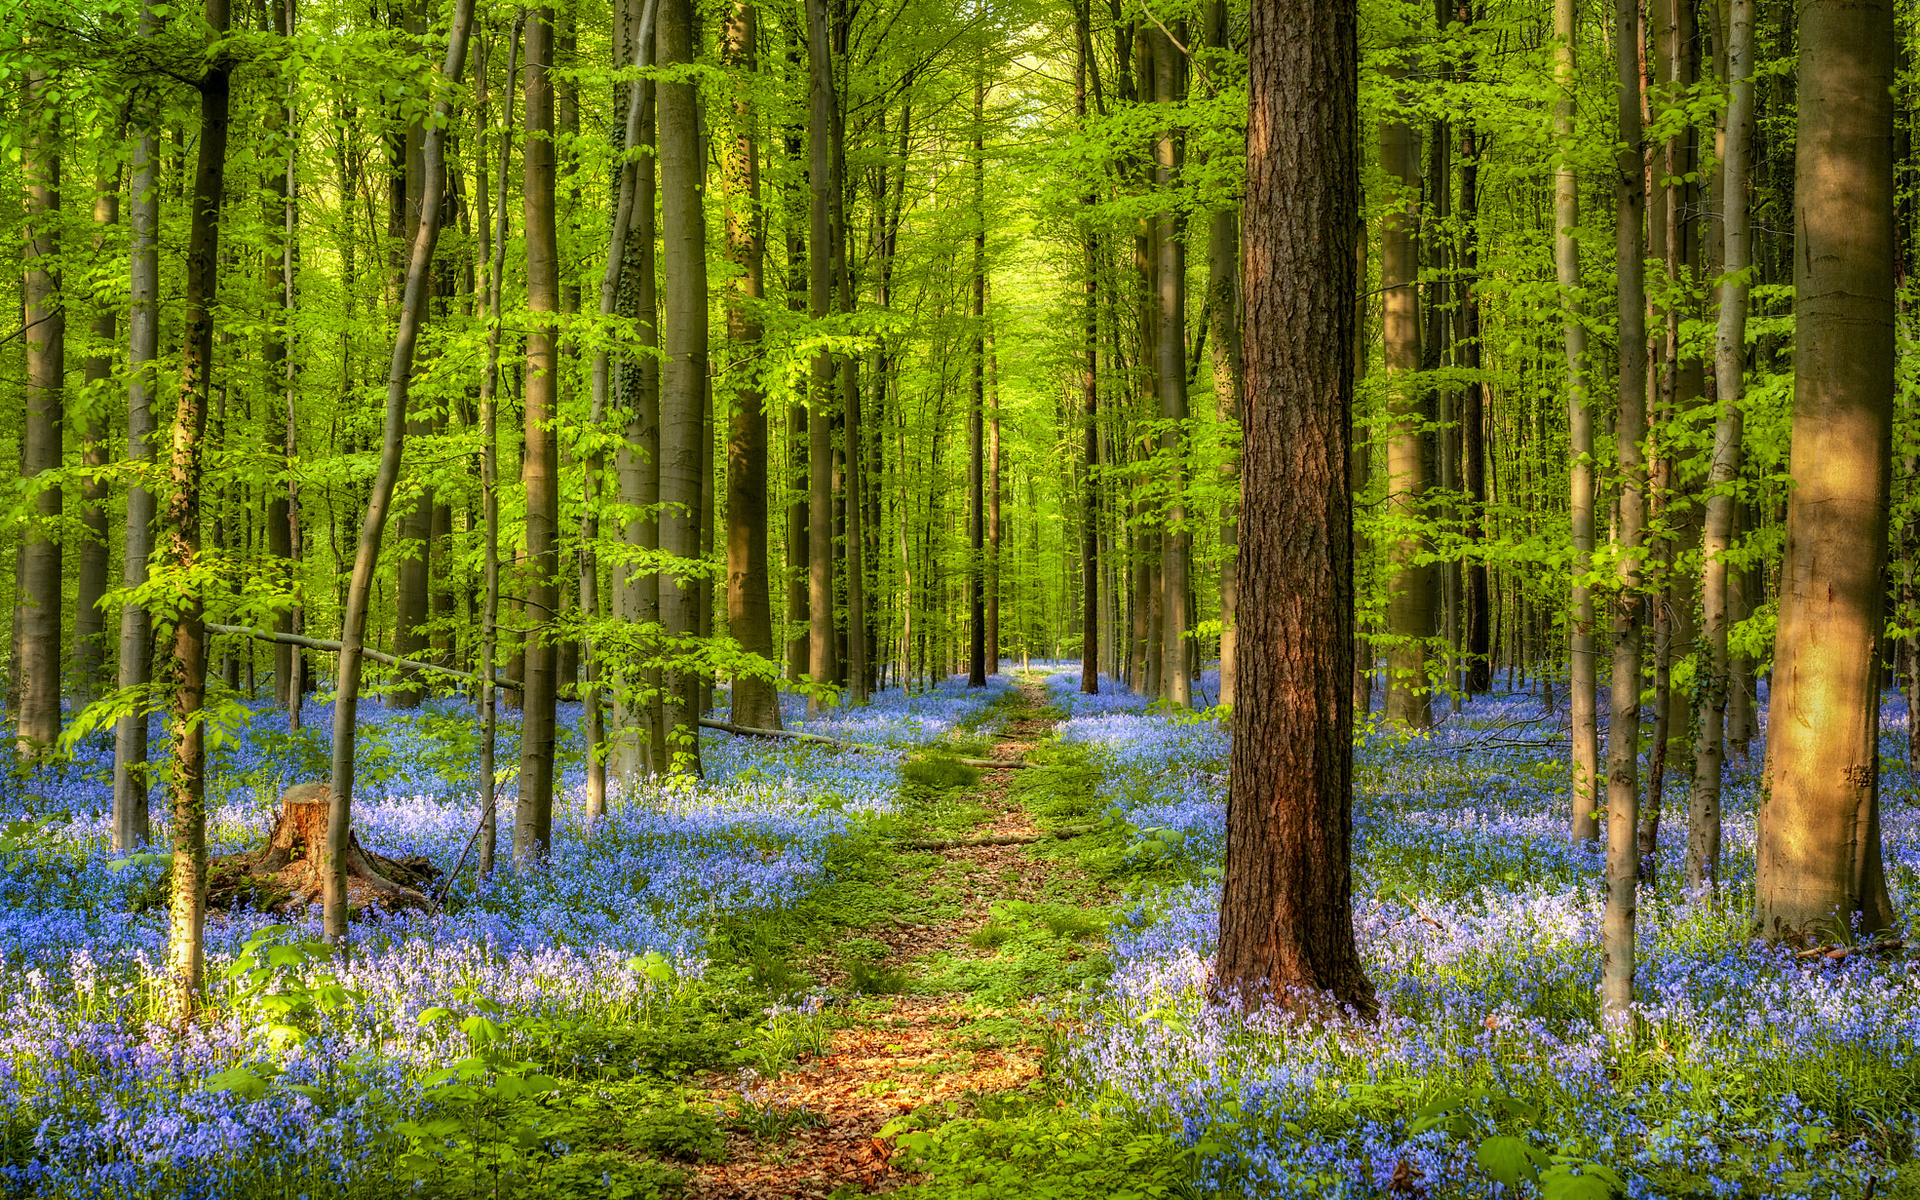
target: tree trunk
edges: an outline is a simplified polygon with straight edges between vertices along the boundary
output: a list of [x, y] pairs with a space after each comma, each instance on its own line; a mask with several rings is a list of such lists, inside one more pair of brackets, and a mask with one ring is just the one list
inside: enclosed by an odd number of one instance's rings
[[[130, 220], [128, 399], [127, 436], [129, 461], [136, 474], [128, 489], [121, 583], [131, 594], [146, 583], [157, 506], [154, 492], [139, 483], [139, 471], [154, 460], [156, 420], [152, 407], [158, 346], [158, 258], [159, 190], [155, 166], [159, 141], [148, 126], [134, 143], [131, 167]], [[150, 836], [147, 746], [149, 725], [144, 712], [132, 712], [116, 720], [113, 789], [113, 848], [124, 851], [147, 841]], [[153, 653], [151, 616], [145, 605], [131, 599], [122, 606], [118, 655], [118, 686], [124, 690], [143, 688], [150, 680]], [[139, 29], [143, 39], [154, 37], [156, 23], [150, 8], [142, 7]]]
[[[84, 376], [87, 386], [83, 422], [84, 434], [81, 465], [88, 473], [82, 484], [80, 523], [85, 532], [78, 547], [72, 668], [69, 689], [75, 714], [91, 703], [102, 682], [106, 646], [105, 619], [98, 603], [105, 594], [110, 567], [107, 505], [111, 489], [105, 474], [110, 461], [110, 447], [104, 400], [113, 365], [109, 350], [116, 340], [118, 327], [116, 307], [104, 297], [96, 297], [91, 330], [98, 351], [85, 359]], [[96, 183], [93, 210], [95, 229], [92, 251], [97, 259], [107, 253], [109, 232], [120, 224], [118, 167]]]
[[[1574, 302], [1580, 283], [1578, 176], [1572, 162], [1576, 106], [1573, 92], [1577, 81], [1575, 0], [1554, 0], [1555, 80], [1560, 92], [1555, 111], [1555, 133], [1561, 152], [1555, 180], [1555, 261], [1562, 308], [1569, 429], [1571, 538], [1574, 555], [1570, 602], [1571, 838], [1586, 844], [1598, 839], [1599, 771], [1595, 605], [1585, 575], [1591, 571], [1595, 536], [1594, 431], [1586, 384], [1586, 331]], [[1470, 667], [1470, 692], [1477, 673], [1487, 671], [1484, 659], [1477, 653]]]
[[1424, 522], [1432, 454], [1426, 386], [1412, 377], [1422, 366], [1417, 292], [1420, 170], [1417, 140], [1412, 126], [1403, 120], [1389, 120], [1380, 127], [1380, 162], [1398, 194], [1386, 217], [1381, 236], [1385, 368], [1391, 376], [1387, 454], [1387, 498], [1392, 518], [1401, 528], [1389, 545], [1388, 647], [1385, 716], [1390, 723], [1414, 729], [1428, 728], [1432, 721], [1426, 642], [1435, 632], [1433, 567], [1419, 561], [1425, 552], [1424, 539], [1410, 528]]
[[1737, 502], [1733, 485], [1740, 471], [1745, 337], [1751, 255], [1747, 184], [1748, 146], [1753, 133], [1753, 0], [1730, 0], [1725, 60], [1731, 92], [1726, 118], [1723, 157], [1724, 274], [1716, 340], [1715, 373], [1719, 411], [1708, 483], [1702, 591], [1707, 645], [1705, 686], [1700, 689], [1698, 738], [1690, 800], [1686, 886], [1717, 885], [1720, 859], [1722, 774], [1729, 687], [1729, 554]]
[[[1100, 568], [1099, 527], [1100, 499], [1098, 483], [1099, 458], [1098, 293], [1098, 244], [1090, 221], [1084, 239], [1083, 369], [1081, 379], [1083, 458], [1083, 501], [1081, 534], [1082, 606], [1081, 693], [1097, 694], [1099, 690], [1099, 572]], [[1089, 0], [1076, 0], [1076, 67], [1075, 84], [1076, 118], [1084, 128], [1088, 116], [1086, 87], [1093, 60]], [[1082, 198], [1082, 210], [1090, 213], [1098, 202], [1098, 191], [1091, 186]]]
[[[167, 722], [175, 756], [169, 784], [172, 854], [168, 991], [172, 1017], [183, 1024], [197, 1010], [203, 974], [207, 852], [204, 792], [204, 728], [202, 718], [207, 668], [204, 585], [191, 575], [199, 565], [204, 442], [211, 383], [219, 258], [219, 225], [224, 193], [233, 58], [216, 52], [199, 84], [200, 112], [198, 155], [193, 179], [185, 302], [188, 327], [182, 340], [182, 374], [171, 437], [166, 522], [166, 563], [183, 577], [166, 684], [171, 692]], [[230, 20], [226, 0], [206, 0], [206, 21], [215, 40], [225, 35]]]
[[1617, 554], [1620, 574], [1612, 605], [1613, 644], [1608, 762], [1606, 901], [1602, 932], [1602, 1008], [1608, 1024], [1624, 1034], [1632, 998], [1639, 871], [1636, 823], [1643, 595], [1640, 557], [1646, 524], [1646, 382], [1643, 214], [1645, 209], [1640, 98], [1638, 0], [1616, 0], [1619, 149], [1616, 170], [1619, 356], [1616, 449], [1620, 493]]
[[971, 345], [972, 387], [968, 418], [968, 588], [969, 630], [968, 687], [985, 687], [986, 679], [984, 422], [986, 354], [985, 333], [986, 290], [984, 164], [984, 73], [976, 73], [973, 111], [972, 164], [974, 180], [974, 229], [972, 267]]
[[557, 321], [560, 297], [556, 210], [557, 161], [555, 147], [554, 9], [541, 5], [530, 10], [525, 30], [524, 119], [527, 136], [523, 156], [523, 218], [525, 225], [527, 306], [533, 319], [526, 335], [522, 483], [525, 498], [525, 602], [529, 623], [522, 635], [522, 733], [513, 843], [514, 865], [524, 868], [545, 855], [550, 842], [553, 797], [557, 645], [551, 623], [559, 606], [558, 491], [558, 446], [551, 427], [557, 412], [560, 359]]
[[[386, 520], [401, 465], [411, 376], [419, 335], [430, 309], [430, 269], [440, 225], [444, 179], [442, 148], [452, 101], [442, 92], [421, 148], [423, 188], [419, 225], [410, 253], [389, 365], [379, 462], [368, 500], [344, 608], [334, 710], [330, 812], [324, 873], [323, 928], [329, 941], [340, 941], [346, 932], [356, 720], [368, 609]], [[467, 36], [472, 22], [473, 0], [457, 0], [440, 86], [456, 86], [464, 65]]]
[[[1357, 212], [1357, 23], [1352, 0], [1254, 0], [1249, 51], [1250, 111], [1243, 256], [1246, 304], [1246, 397], [1241, 509], [1240, 701], [1235, 710], [1215, 990], [1257, 1003], [1269, 988], [1277, 1003], [1312, 1011], [1330, 1002], [1370, 1017], [1376, 1002], [1354, 942], [1351, 911], [1353, 512], [1348, 479]], [[1301, 528], [1324, 531], [1321, 537], [1298, 538]]]
[[[833, 369], [831, 352], [823, 348], [813, 357], [806, 426], [808, 435], [808, 548], [809, 676], [816, 689], [828, 687], [835, 676], [832, 493], [833, 451], [831, 400]], [[808, 87], [809, 273], [809, 315], [820, 321], [831, 311], [834, 280], [832, 257], [832, 145], [833, 79], [825, 0], [806, 0]], [[809, 693], [808, 714], [813, 717], [823, 711], [820, 691]]]
[[[702, 437], [708, 366], [708, 329], [705, 221], [702, 203], [704, 172], [698, 124], [700, 101], [695, 81], [659, 83], [659, 130], [662, 212], [662, 277], [667, 285], [662, 324], [660, 499], [660, 550], [685, 563], [703, 559], [700, 518], [703, 477], [712, 468], [710, 446]], [[670, 770], [698, 778], [701, 769], [697, 727], [700, 675], [687, 657], [671, 663], [663, 683]], [[672, 654], [689, 655], [699, 627], [699, 580], [679, 568], [660, 576], [661, 621]], [[693, 63], [696, 54], [692, 0], [663, 0], [659, 14], [657, 58], [662, 67]]]
[[1787, 523], [1767, 751], [1772, 780], [1758, 820], [1756, 928], [1768, 940], [1817, 942], [1845, 936], [1855, 917], [1864, 933], [1879, 933], [1895, 923], [1880, 855], [1877, 653], [1883, 622], [1883, 580], [1889, 513], [1891, 416], [1894, 381], [1892, 142], [1895, 24], [1890, 0], [1810, 0], [1800, 7], [1799, 119], [1795, 175], [1795, 289], [1794, 402]]
[[[753, 305], [764, 299], [765, 216], [761, 208], [758, 160], [758, 115], [745, 84], [757, 71], [757, 7], [748, 0], [732, 0], [722, 37], [726, 65], [743, 76], [734, 106], [735, 130], [726, 160], [725, 213], [728, 255], [739, 269], [727, 315], [729, 340], [740, 372], [732, 402], [727, 450], [727, 610], [730, 635], [749, 653], [763, 659], [767, 670], [775, 669], [768, 577], [767, 520], [768, 435], [764, 392], [755, 373], [764, 331]], [[779, 701], [772, 674], [734, 672], [731, 693], [731, 720], [735, 725], [780, 729]]]
[[[1185, 237], [1174, 195], [1181, 184], [1183, 149], [1181, 134], [1168, 117], [1154, 142], [1155, 176], [1161, 202], [1157, 243], [1157, 291], [1158, 317], [1155, 346], [1155, 373], [1162, 431], [1158, 442], [1165, 462], [1170, 500], [1162, 512], [1161, 557], [1163, 696], [1179, 709], [1191, 706], [1192, 692], [1188, 658], [1190, 532], [1186, 529], [1186, 454], [1184, 424], [1188, 416], [1186, 347], [1186, 268]], [[1184, 55], [1174, 53], [1172, 34], [1156, 31], [1153, 59], [1155, 101], [1166, 113], [1185, 100]]]
[[[61, 524], [64, 508], [58, 473], [62, 467], [65, 352], [65, 311], [60, 274], [61, 188], [60, 112], [48, 96], [49, 76], [34, 70], [27, 79], [24, 115], [30, 129], [21, 166], [27, 192], [24, 238], [26, 244], [22, 326], [26, 355], [25, 411], [21, 436], [21, 477], [31, 490], [33, 515], [20, 532], [16, 642], [19, 686], [15, 752], [24, 759], [38, 758], [51, 750], [60, 735], [63, 584]], [[38, 478], [51, 471], [53, 483]]]

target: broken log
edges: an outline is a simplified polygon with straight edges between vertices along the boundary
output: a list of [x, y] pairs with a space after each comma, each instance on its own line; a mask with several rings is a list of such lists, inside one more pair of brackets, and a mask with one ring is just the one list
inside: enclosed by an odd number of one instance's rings
[[910, 839], [895, 843], [901, 849], [940, 851], [978, 846], [1001, 846], [1031, 844], [1053, 839], [1063, 840], [1097, 832], [1101, 826], [1067, 828], [1030, 834], [1014, 834], [992, 835], [968, 838], [936, 839]]

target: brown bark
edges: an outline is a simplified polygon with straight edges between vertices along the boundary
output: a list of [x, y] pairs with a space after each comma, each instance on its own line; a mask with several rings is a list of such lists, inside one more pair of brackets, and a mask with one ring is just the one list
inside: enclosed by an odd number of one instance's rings
[[1851, 919], [1872, 934], [1894, 925], [1880, 847], [1877, 650], [1883, 625], [1883, 571], [1887, 550], [1894, 378], [1892, 101], [1896, 33], [1891, 0], [1809, 0], [1800, 7], [1799, 121], [1795, 173], [1795, 396], [1789, 469], [1795, 485], [1789, 497], [1767, 751], [1771, 775], [1758, 826], [1755, 924], [1762, 937], [1778, 941], [1816, 941], [1846, 935]]
[[974, 88], [972, 154], [974, 193], [970, 362], [972, 378], [967, 430], [968, 448], [968, 599], [969, 621], [968, 687], [985, 687], [987, 680], [986, 647], [986, 606], [984, 438], [986, 359], [986, 220], [984, 186], [984, 74], [977, 74]]
[[[26, 351], [25, 411], [21, 436], [21, 477], [32, 489], [32, 516], [20, 533], [15, 637], [18, 702], [15, 732], [17, 754], [28, 759], [47, 753], [59, 737], [61, 709], [62, 555], [60, 524], [65, 507], [57, 473], [62, 465], [65, 352], [65, 311], [60, 275], [61, 177], [60, 114], [47, 97], [48, 75], [36, 69], [29, 74], [25, 99], [30, 130], [21, 168], [27, 191], [22, 327]], [[51, 484], [39, 477], [55, 472]]]
[[513, 850], [515, 864], [523, 867], [544, 856], [550, 840], [553, 799], [557, 645], [548, 628], [559, 606], [558, 497], [558, 448], [551, 424], [557, 412], [560, 357], [555, 317], [560, 307], [556, 209], [557, 160], [555, 153], [554, 9], [542, 6], [529, 11], [525, 34], [524, 119], [527, 136], [523, 154], [523, 217], [525, 229], [527, 306], [533, 320], [526, 337], [522, 482], [525, 498], [524, 601], [528, 623], [522, 641], [522, 729]]
[[[728, 255], [740, 270], [726, 317], [736, 374], [727, 446], [727, 614], [730, 633], [744, 650], [763, 659], [773, 669], [773, 634], [769, 595], [767, 535], [767, 475], [768, 441], [764, 391], [757, 373], [763, 330], [751, 304], [764, 299], [765, 215], [761, 207], [758, 161], [758, 117], [744, 83], [734, 105], [735, 131], [726, 159], [725, 213]], [[778, 698], [772, 676], [736, 671], [731, 685], [731, 719], [737, 726], [780, 727]], [[748, 77], [757, 71], [757, 7], [746, 0], [735, 0], [728, 8], [723, 43], [726, 65]]]
[[[75, 713], [89, 705], [102, 682], [106, 643], [105, 616], [98, 603], [105, 594], [109, 572], [108, 519], [106, 507], [111, 490], [105, 472], [110, 460], [108, 425], [102, 398], [113, 368], [109, 349], [117, 338], [117, 309], [103, 298], [96, 301], [91, 331], [99, 350], [85, 359], [84, 374], [87, 386], [81, 466], [89, 473], [82, 481], [80, 523], [85, 532], [76, 551], [77, 564], [73, 650], [69, 689]], [[93, 251], [98, 256], [106, 250], [108, 232], [119, 225], [118, 171], [96, 182], [93, 210], [95, 229]]]
[[1353, 521], [1348, 462], [1358, 158], [1356, 16], [1352, 0], [1254, 0], [1249, 55], [1250, 108], [1243, 269], [1246, 310], [1246, 395], [1241, 522], [1240, 695], [1234, 719], [1216, 990], [1257, 1000], [1265, 988], [1282, 1004], [1318, 1011], [1329, 1002], [1371, 1016], [1376, 1002], [1354, 942], [1351, 912]]

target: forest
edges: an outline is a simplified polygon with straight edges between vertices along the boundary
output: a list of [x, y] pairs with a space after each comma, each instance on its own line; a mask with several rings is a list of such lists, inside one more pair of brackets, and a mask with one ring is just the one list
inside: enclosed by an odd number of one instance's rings
[[19, 255], [0, 332], [0, 439], [17, 447], [0, 532], [12, 584], [0, 720], [0, 1198], [693, 1200], [1656, 1197], [1920, 1198], [1920, 381], [1911, 307], [1920, 297], [1920, 7], [1885, 0], [15, 0], [0, 11], [0, 235]]

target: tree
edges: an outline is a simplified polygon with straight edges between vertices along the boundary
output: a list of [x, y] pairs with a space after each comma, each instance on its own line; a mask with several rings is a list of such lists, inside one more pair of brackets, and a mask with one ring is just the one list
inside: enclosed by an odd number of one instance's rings
[[1216, 991], [1254, 995], [1269, 986], [1279, 1002], [1315, 1009], [1324, 997], [1369, 1016], [1376, 1005], [1353, 938], [1351, 903], [1353, 516], [1348, 463], [1357, 190], [1357, 20], [1352, 0], [1254, 0], [1249, 48], [1249, 111], [1243, 265], [1246, 380], [1240, 528], [1239, 699], [1234, 712]]
[[[124, 588], [135, 593], [146, 583], [157, 507], [156, 494], [139, 479], [138, 472], [154, 460], [156, 421], [152, 408], [159, 333], [158, 290], [159, 189], [157, 175], [158, 143], [151, 114], [144, 113], [131, 161], [127, 419], [128, 460], [136, 473], [127, 493], [122, 576]], [[135, 705], [116, 719], [113, 789], [113, 840], [115, 849], [126, 850], [149, 840], [148, 722], [143, 705]], [[136, 693], [152, 681], [152, 618], [147, 606], [135, 597], [122, 605], [118, 657], [118, 686], [123, 692]], [[138, 34], [144, 42], [154, 39], [156, 20], [149, 6], [142, 7]]]
[[[1417, 279], [1419, 274], [1419, 145], [1412, 125], [1400, 116], [1385, 120], [1379, 131], [1379, 158], [1396, 191], [1380, 233], [1385, 367], [1391, 377], [1387, 437], [1387, 495], [1395, 526], [1389, 551], [1391, 561], [1387, 618], [1389, 639], [1385, 717], [1391, 722], [1418, 730], [1432, 724], [1426, 641], [1435, 633], [1434, 576], [1419, 530], [1430, 484], [1432, 450], [1426, 385], [1414, 377], [1422, 365]], [[1403, 78], [1406, 68], [1397, 66], [1389, 74]]]
[[1606, 901], [1602, 933], [1602, 1013], [1611, 1024], [1626, 1020], [1631, 1005], [1639, 870], [1637, 823], [1643, 594], [1641, 557], [1645, 540], [1647, 471], [1643, 441], [1647, 433], [1644, 250], [1645, 187], [1642, 166], [1644, 133], [1641, 118], [1640, 26], [1637, 0], [1616, 0], [1616, 67], [1619, 86], [1615, 180], [1617, 231], [1615, 267], [1618, 279], [1618, 407], [1615, 443], [1619, 490], [1616, 554], [1620, 573], [1612, 598], [1612, 670], [1608, 757]]
[[1751, 230], [1747, 191], [1748, 145], [1754, 126], [1753, 0], [1731, 0], [1727, 15], [1726, 61], [1730, 92], [1724, 140], [1723, 176], [1724, 272], [1716, 334], [1715, 373], [1719, 409], [1714, 438], [1705, 515], [1702, 595], [1706, 641], [1705, 682], [1698, 699], [1699, 732], [1690, 797], [1686, 882], [1690, 888], [1717, 881], [1720, 857], [1722, 772], [1725, 754], [1725, 722], [1731, 685], [1729, 643], [1729, 562], [1737, 498], [1735, 490], [1741, 455]]
[[59, 737], [61, 712], [62, 546], [60, 526], [64, 511], [59, 471], [62, 464], [66, 320], [59, 265], [61, 254], [61, 176], [60, 117], [46, 72], [36, 69], [28, 74], [25, 99], [30, 131], [22, 172], [27, 182], [26, 272], [23, 289], [27, 387], [21, 447], [22, 475], [32, 492], [34, 516], [24, 530], [17, 565], [18, 585], [14, 636], [18, 702], [15, 733], [17, 752], [28, 759], [48, 752]]
[[[205, 436], [214, 362], [213, 343], [219, 273], [219, 231], [223, 205], [234, 61], [227, 52], [215, 49], [197, 86], [200, 102], [197, 154], [192, 186], [185, 303], [189, 325], [182, 343], [182, 372], [170, 442], [167, 498], [165, 564], [176, 592], [172, 652], [165, 682], [171, 692], [167, 723], [175, 757], [168, 785], [172, 847], [168, 994], [172, 1016], [183, 1024], [197, 1009], [203, 971], [207, 857], [204, 762], [207, 647], [204, 614], [208, 581], [200, 558]], [[216, 42], [226, 34], [231, 16], [227, 0], [207, 0], [205, 13], [210, 35]]]
[[1794, 403], [1786, 532], [1767, 750], [1771, 773], [1758, 824], [1755, 925], [1770, 941], [1817, 942], [1847, 934], [1850, 921], [1871, 934], [1891, 927], [1895, 920], [1880, 856], [1877, 653], [1883, 629], [1883, 570], [1887, 553], [1895, 351], [1892, 141], [1896, 35], [1892, 0], [1808, 0], [1799, 8], [1799, 118], [1794, 183], [1795, 206]]
[[557, 166], [555, 147], [553, 8], [542, 6], [530, 10], [525, 33], [524, 120], [528, 138], [523, 151], [527, 305], [535, 323], [527, 334], [524, 391], [524, 456], [521, 479], [526, 498], [526, 599], [536, 625], [525, 633], [520, 764], [513, 844], [515, 865], [524, 866], [545, 855], [550, 840], [554, 763], [557, 637], [550, 624], [558, 608], [558, 448], [553, 426], [557, 415], [560, 370], [559, 333], [554, 317], [560, 306], [555, 197]]
[[[764, 300], [765, 213], [761, 206], [758, 154], [758, 116], [749, 91], [743, 85], [734, 105], [735, 137], [726, 154], [726, 211], [728, 254], [740, 270], [726, 318], [737, 370], [742, 372], [734, 394], [727, 449], [727, 608], [729, 631], [745, 651], [772, 663], [773, 637], [769, 590], [767, 508], [768, 436], [765, 392], [757, 377], [764, 330], [754, 305]], [[732, 681], [731, 720], [738, 726], [780, 728], [779, 700], [770, 676], [737, 671]], [[735, 0], [729, 7], [723, 39], [726, 64], [750, 77], [757, 69], [758, 12], [750, 0]]]
[[[1575, 0], [1554, 0], [1555, 79], [1561, 93], [1555, 108], [1555, 131], [1561, 157], [1555, 176], [1555, 263], [1562, 304], [1569, 430], [1571, 539], [1574, 557], [1570, 602], [1571, 836], [1576, 842], [1593, 842], [1598, 836], [1599, 767], [1596, 659], [1592, 589], [1584, 576], [1591, 570], [1595, 536], [1594, 437], [1586, 384], [1586, 330], [1575, 305], [1580, 273], [1578, 177], [1570, 160], [1575, 130], [1576, 37]], [[1487, 669], [1483, 660], [1476, 654], [1470, 673]]]
[[[348, 913], [347, 881], [354, 847], [351, 829], [357, 713], [368, 610], [387, 517], [401, 466], [413, 366], [419, 338], [430, 308], [431, 265], [440, 230], [445, 175], [442, 151], [452, 103], [442, 90], [422, 143], [423, 190], [418, 225], [411, 247], [389, 361], [379, 462], [367, 503], [344, 606], [335, 698], [330, 794], [323, 873], [323, 928], [330, 942], [344, 939]], [[474, 0], [458, 0], [438, 84], [442, 89], [457, 85], [463, 69]]]
[[[708, 325], [703, 151], [698, 129], [700, 106], [697, 84], [688, 78], [658, 84], [661, 199], [663, 306], [659, 481], [661, 551], [675, 562], [659, 583], [662, 624], [675, 658], [664, 687], [669, 758], [674, 773], [700, 775], [698, 729], [700, 677], [691, 660], [699, 621], [698, 560], [703, 557], [700, 520], [703, 479], [711, 469], [711, 450], [702, 437], [708, 370]], [[662, 0], [657, 24], [657, 58], [663, 68], [695, 61], [694, 16], [691, 0]]]
[[975, 208], [971, 284], [971, 313], [972, 323], [970, 355], [972, 379], [967, 428], [968, 460], [968, 488], [967, 529], [968, 564], [967, 587], [969, 620], [968, 687], [987, 686], [986, 589], [986, 542], [984, 430], [986, 399], [986, 222], [984, 180], [984, 74], [975, 74], [972, 139], [972, 164]]

